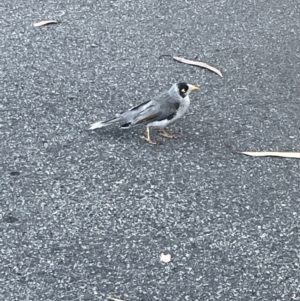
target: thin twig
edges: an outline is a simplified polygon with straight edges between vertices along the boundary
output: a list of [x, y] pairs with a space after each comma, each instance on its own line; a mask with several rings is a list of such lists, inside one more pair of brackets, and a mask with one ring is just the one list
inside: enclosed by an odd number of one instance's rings
[[216, 73], [220, 76], [223, 77], [222, 73], [216, 68], [211, 66], [206, 63], [203, 62], [190, 60], [183, 58], [175, 56], [173, 56], [173, 59], [182, 63], [189, 64], [189, 65], [193, 65], [208, 69], [209, 70]]
[[126, 301], [121, 299], [120, 299], [110, 296], [106, 297], [109, 299], [107, 300], [118, 301]]
[[56, 24], [60, 23], [60, 21], [54, 20], [44, 20], [46, 21], [41, 21], [33, 24], [34, 27], [38, 27], [47, 25], [52, 24]]
[[247, 152], [238, 152], [240, 153], [248, 156], [257, 157], [274, 157], [291, 158], [295, 158], [300, 159], [300, 153], [298, 152], [271, 152], [267, 151], [257, 152], [249, 152], [245, 151]]

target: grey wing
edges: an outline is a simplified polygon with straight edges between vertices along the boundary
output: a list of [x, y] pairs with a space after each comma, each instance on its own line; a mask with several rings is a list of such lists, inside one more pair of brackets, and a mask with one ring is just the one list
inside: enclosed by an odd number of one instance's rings
[[180, 103], [169, 96], [168, 93], [164, 93], [159, 96], [149, 101], [147, 101], [137, 106], [122, 114], [122, 117], [125, 123], [121, 125], [121, 128], [127, 128], [133, 125], [144, 123], [150, 123], [148, 122], [158, 121], [166, 119], [171, 119], [176, 113], [180, 105]]
[[138, 120], [143, 116], [148, 116], [153, 113], [156, 109], [155, 109], [157, 106], [156, 102], [152, 100], [148, 100], [132, 108], [120, 115], [122, 121], [124, 122], [121, 126], [121, 128], [128, 128], [132, 126], [133, 125], [137, 124], [137, 120]]
[[135, 118], [135, 124], [146, 123], [168, 119], [168, 120], [173, 118], [176, 114], [178, 109], [180, 105], [180, 101], [176, 101], [172, 98], [166, 93], [164, 93], [158, 97], [153, 100], [153, 103], [152, 101], [153, 106], [142, 112]]

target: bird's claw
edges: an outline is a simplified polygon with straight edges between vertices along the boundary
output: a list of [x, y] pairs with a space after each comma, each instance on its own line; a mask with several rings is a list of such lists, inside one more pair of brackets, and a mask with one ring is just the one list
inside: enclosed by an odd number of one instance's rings
[[169, 134], [171, 135], [165, 135], [167, 134], [160, 133], [161, 136], [171, 139], [176, 139], [179, 137], [175, 135], [173, 135]]
[[141, 138], [145, 140], [149, 143], [153, 145], [155, 145], [160, 144], [158, 142], [148, 138], [147, 136], [141, 136]]
[[161, 133], [160, 131], [160, 135], [167, 138], [172, 139], [177, 139], [178, 137], [179, 136], [175, 135], [169, 133], [165, 131], [162, 131]]

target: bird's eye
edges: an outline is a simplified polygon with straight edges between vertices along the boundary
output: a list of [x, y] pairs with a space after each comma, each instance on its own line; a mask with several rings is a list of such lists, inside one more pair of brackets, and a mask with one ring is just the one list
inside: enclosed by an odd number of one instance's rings
[[185, 88], [181, 89], [181, 92], [185, 93], [187, 91], [184, 89]]

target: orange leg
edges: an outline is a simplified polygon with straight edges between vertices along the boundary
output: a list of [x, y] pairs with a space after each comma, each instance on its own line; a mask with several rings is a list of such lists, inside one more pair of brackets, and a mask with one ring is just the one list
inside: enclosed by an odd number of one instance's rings
[[169, 133], [163, 128], [162, 127], [160, 135], [164, 137], [172, 139], [176, 139], [177, 137], [176, 136]]
[[150, 129], [148, 126], [146, 127], [147, 135], [145, 136], [141, 136], [141, 138], [145, 140], [151, 144], [155, 145], [156, 143], [157, 145], [157, 142], [152, 140], [150, 136]]

